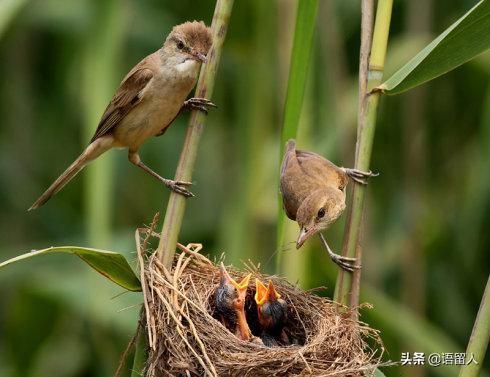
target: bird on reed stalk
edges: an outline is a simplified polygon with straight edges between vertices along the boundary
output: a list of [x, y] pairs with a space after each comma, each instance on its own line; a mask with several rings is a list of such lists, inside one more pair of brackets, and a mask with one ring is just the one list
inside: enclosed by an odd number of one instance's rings
[[264, 345], [270, 347], [282, 345], [287, 345], [290, 343], [287, 335], [284, 330], [287, 318], [287, 303], [282, 299], [280, 294], [276, 291], [272, 282], [270, 279], [267, 287], [258, 279], [256, 279], [256, 292], [254, 298], [257, 305], [258, 319], [262, 332], [260, 337]]
[[245, 305], [247, 290], [251, 274], [246, 275], [238, 284], [229, 274], [222, 262], [220, 268], [220, 284], [217, 289], [215, 295], [215, 299], [216, 313], [218, 317], [225, 326], [229, 330], [240, 339], [248, 341], [253, 337], [247, 322], [245, 311]]
[[307, 239], [318, 233], [320, 239], [332, 260], [342, 268], [348, 271], [361, 267], [355, 264], [357, 259], [338, 255], [331, 250], [321, 232], [326, 229], [339, 218], [345, 208], [345, 190], [349, 177], [357, 183], [365, 185], [369, 177], [379, 175], [374, 173], [339, 167], [316, 153], [305, 151], [297, 150], [295, 140], [290, 139], [287, 143], [281, 168], [280, 186], [283, 202], [283, 207], [289, 219], [297, 221], [300, 227], [300, 232], [296, 244], [298, 250]]
[[203, 98], [186, 98], [196, 83], [201, 65], [205, 61], [212, 44], [211, 30], [202, 22], [193, 21], [181, 24], [174, 27], [160, 49], [144, 58], [125, 76], [102, 116], [94, 135], [86, 149], [66, 170], [34, 203], [29, 210], [37, 208], [45, 203], [68, 183], [87, 164], [111, 148], [127, 148], [129, 161], [162, 182], [166, 186], [172, 190], [187, 197], [193, 196], [187, 188], [191, 183], [167, 179], [162, 177], [143, 163], [138, 153], [139, 148], [149, 137], [162, 135], [170, 125], [183, 110], [195, 109], [207, 112], [207, 107], [216, 107], [211, 101]]

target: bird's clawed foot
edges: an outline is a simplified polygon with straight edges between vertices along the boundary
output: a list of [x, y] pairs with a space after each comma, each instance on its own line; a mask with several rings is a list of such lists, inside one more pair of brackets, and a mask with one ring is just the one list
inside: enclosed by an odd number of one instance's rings
[[365, 185], [367, 185], [367, 179], [371, 177], [375, 177], [379, 175], [379, 173], [373, 173], [372, 171], [366, 172], [361, 171], [356, 169], [342, 168], [347, 175], [356, 182]]
[[176, 181], [168, 179], [164, 179], [163, 182], [165, 185], [173, 191], [186, 197], [194, 197], [194, 194], [187, 189], [186, 187], [187, 187], [193, 184], [190, 182], [180, 181]]
[[183, 108], [186, 110], [198, 110], [204, 112], [206, 115], [208, 112], [208, 108], [211, 107], [217, 108], [217, 107], [214, 103], [207, 99], [203, 98], [190, 98], [184, 102]]
[[355, 258], [346, 257], [333, 253], [329, 254], [333, 262], [337, 264], [338, 266], [347, 271], [352, 272], [356, 269], [358, 269], [362, 266], [356, 265], [357, 259]]
[[330, 248], [323, 235], [323, 234], [319, 233], [319, 236], [329, 255], [333, 262], [335, 262], [338, 266], [347, 271], [352, 272], [356, 269], [360, 269], [361, 265], [356, 264], [357, 260], [356, 258], [346, 257], [337, 254], [333, 252]]

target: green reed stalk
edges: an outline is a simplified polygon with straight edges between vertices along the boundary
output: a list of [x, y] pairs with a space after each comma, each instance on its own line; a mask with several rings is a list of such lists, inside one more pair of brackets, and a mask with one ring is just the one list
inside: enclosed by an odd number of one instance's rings
[[[378, 3], [370, 53], [363, 48], [369, 41], [370, 36], [369, 27], [372, 23], [372, 0], [363, 0], [363, 17], [361, 35], [360, 80], [359, 86], [360, 92], [360, 98], [356, 152], [355, 168], [368, 172], [370, 163], [375, 130], [378, 105], [380, 92], [369, 93], [370, 90], [381, 83], [384, 67], [391, 17], [393, 0], [379, 0]], [[358, 264], [362, 259], [362, 249], [358, 244], [363, 214], [366, 186], [355, 184], [352, 191], [350, 205], [348, 211], [343, 243], [342, 254], [346, 256], [358, 258]], [[342, 270], [338, 274], [334, 298], [337, 302], [354, 307], [358, 305], [359, 301], [360, 269], [351, 274]], [[363, 58], [369, 57], [369, 66], [363, 65]], [[365, 80], [367, 76], [367, 86]]]
[[[235, 0], [218, 0], [216, 4], [212, 23], [213, 45], [208, 55], [208, 62], [204, 65], [199, 78], [196, 89], [195, 96], [210, 99], [214, 88], [216, 74], [234, 1]], [[186, 207], [186, 198], [179, 194], [172, 192], [169, 199], [157, 252], [159, 258], [167, 267], [171, 267]], [[204, 129], [206, 115], [199, 111], [193, 111], [191, 115], [184, 143], [175, 175], [175, 180], [188, 181], [192, 181], [192, 175], [196, 160], [199, 143]]]
[[[292, 50], [290, 67], [284, 112], [283, 124], [280, 142], [280, 161], [282, 160], [285, 143], [292, 138], [296, 138], [306, 87], [307, 76], [311, 58], [311, 54], [316, 17], [318, 6], [318, 0], [300, 0], [298, 5], [294, 38]], [[278, 215], [277, 238], [276, 269], [277, 273], [281, 271], [282, 254], [281, 249], [284, 242], [284, 229], [286, 217], [282, 208], [282, 202], [279, 196], [279, 210]]]
[[[85, 115], [84, 140], [88, 140], [92, 137], [100, 117], [111, 97], [118, 82], [117, 64], [122, 46], [124, 31], [124, 7], [119, 6], [116, 0], [102, 0], [94, 3], [96, 14], [92, 31], [89, 36], [84, 59], [83, 103], [85, 107]], [[113, 174], [114, 156], [110, 153], [106, 153], [85, 171], [85, 203], [87, 239], [90, 244], [102, 248], [108, 248], [110, 243], [111, 225], [111, 216], [113, 212]]]

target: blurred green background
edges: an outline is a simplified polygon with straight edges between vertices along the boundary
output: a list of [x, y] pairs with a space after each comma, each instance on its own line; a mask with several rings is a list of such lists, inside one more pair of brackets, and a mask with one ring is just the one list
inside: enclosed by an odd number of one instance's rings
[[[135, 262], [134, 229], [150, 222], [155, 212], [164, 212], [169, 191], [127, 161], [126, 151], [111, 151], [89, 166], [44, 207], [31, 213], [25, 211], [47, 186], [78, 156], [91, 136], [106, 105], [124, 74], [143, 57], [159, 48], [172, 26], [187, 20], [202, 19], [209, 25], [214, 8], [214, 1], [108, 0], [0, 0], [0, 233], [0, 260], [47, 246], [73, 244], [119, 251]], [[389, 359], [400, 360], [400, 352], [464, 352], [488, 275], [490, 263], [490, 56], [489, 52], [443, 77], [407, 93], [382, 99], [373, 155], [372, 169], [381, 173], [369, 186], [364, 241], [362, 301], [374, 304], [374, 309], [362, 311], [361, 319], [381, 331]], [[213, 99], [220, 109], [211, 111], [200, 150], [192, 191], [198, 196], [189, 201], [180, 242], [203, 242], [206, 252], [236, 264], [250, 259], [272, 273], [276, 253], [283, 253], [283, 273], [305, 288], [327, 286], [326, 295], [332, 296], [337, 269], [315, 239], [297, 252], [294, 246], [298, 225], [288, 221], [287, 242], [277, 249], [275, 231], [277, 208], [278, 144], [297, 1], [292, 0], [236, 0]], [[41, 258], [10, 266], [0, 272], [0, 376], [110, 376], [115, 372], [120, 354], [135, 331], [141, 296], [115, 287], [74, 258], [60, 255]], [[318, 15], [312, 63], [298, 140], [299, 147], [316, 151], [340, 165], [353, 166], [357, 111], [357, 81], [360, 11], [359, 1], [322, 0]], [[385, 78], [391, 74], [476, 2], [471, 0], [395, 0]], [[181, 116], [164, 136], [147, 141], [141, 152], [144, 162], [166, 177], [173, 176], [189, 115]], [[458, 367], [427, 367], [385, 369], [387, 376], [457, 376]], [[326, 234], [334, 250], [340, 249], [344, 216]]]

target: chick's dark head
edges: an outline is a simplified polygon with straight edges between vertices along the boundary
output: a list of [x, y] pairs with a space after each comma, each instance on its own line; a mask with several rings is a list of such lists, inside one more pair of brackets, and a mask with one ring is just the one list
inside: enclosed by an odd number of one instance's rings
[[287, 304], [276, 291], [271, 280], [267, 287], [258, 279], [256, 279], [256, 289], [255, 300], [257, 304], [259, 322], [264, 331], [274, 335], [280, 333], [285, 324], [287, 317]]
[[238, 283], [231, 277], [222, 263], [221, 262], [220, 271], [221, 278], [220, 280], [220, 284], [216, 292], [215, 299], [216, 309], [219, 314], [230, 318], [234, 317], [237, 310], [243, 310], [244, 308], [247, 289], [251, 274], [248, 275]]

